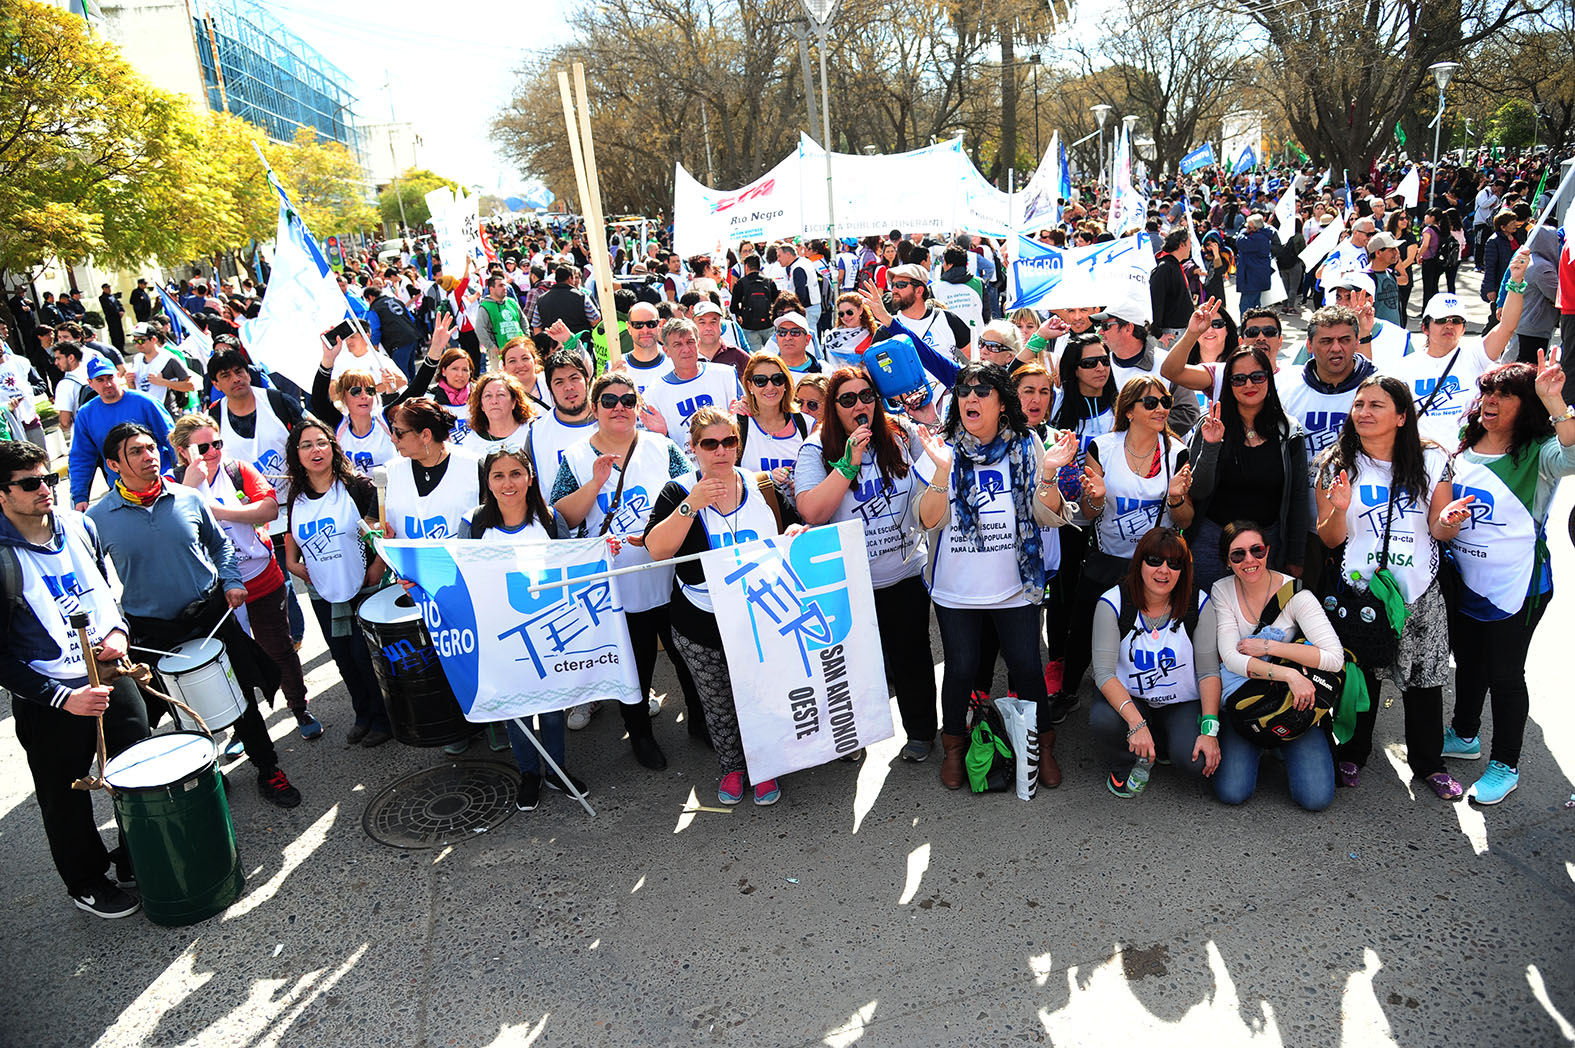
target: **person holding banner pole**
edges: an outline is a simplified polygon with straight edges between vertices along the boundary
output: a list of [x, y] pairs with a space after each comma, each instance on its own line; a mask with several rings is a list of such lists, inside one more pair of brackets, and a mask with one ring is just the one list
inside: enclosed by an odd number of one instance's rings
[[929, 638], [930, 600], [923, 582], [923, 536], [913, 515], [912, 502], [921, 484], [912, 464], [925, 454], [914, 423], [888, 415], [868, 373], [862, 368], [840, 367], [828, 378], [824, 422], [799, 448], [795, 473], [798, 511], [808, 525], [863, 520], [886, 678], [894, 689], [907, 741], [900, 754], [904, 762], [923, 762], [931, 754], [937, 729], [936, 688]]
[[[602, 374], [592, 387], [591, 400], [596, 431], [565, 449], [550, 489], [552, 507], [571, 526], [588, 534], [612, 536], [621, 542], [613, 557], [614, 569], [652, 563], [642, 538], [655, 498], [670, 480], [686, 475], [691, 469], [681, 449], [665, 435], [637, 430], [639, 395], [628, 369]], [[686, 701], [688, 732], [696, 738], [706, 739], [705, 714], [693, 679], [675, 648], [667, 610], [673, 583], [673, 568], [667, 566], [622, 577], [619, 590], [643, 696], [651, 693], [659, 640], [668, 653]], [[649, 707], [643, 703], [618, 705], [637, 762], [658, 771], [668, 763], [654, 736]]]
[[[1066, 506], [1054, 478], [1057, 471], [1074, 460], [1077, 450], [1076, 434], [1065, 433], [1046, 449], [1031, 432], [1007, 372], [996, 365], [971, 363], [960, 369], [942, 434], [917, 431], [934, 474], [915, 498], [920, 524], [929, 534], [929, 555], [925, 574], [943, 642], [945, 666], [941, 692], [943, 760], [940, 779], [948, 790], [962, 786], [969, 696], [978, 670], [986, 622], [994, 625], [1001, 652], [1022, 699], [1036, 703], [1041, 724], [1048, 724], [1048, 705], [1039, 650], [1040, 610], [1046, 577], [1039, 528], [1066, 524]], [[1047, 786], [1057, 785], [1062, 775], [1053, 755], [1054, 731], [1040, 729], [1040, 776]]]
[[[643, 537], [645, 549], [655, 561], [702, 553], [710, 549], [749, 542], [782, 533], [780, 508], [751, 475], [736, 465], [739, 432], [732, 416], [710, 405], [697, 409], [689, 418], [689, 439], [698, 468], [666, 483], [649, 517]], [[718, 801], [729, 806], [743, 799], [746, 764], [727, 660], [701, 564], [691, 561], [676, 566], [670, 606], [674, 643], [694, 678], [722, 775], [718, 788]], [[776, 779], [753, 783], [754, 803], [761, 806], [776, 804], [782, 794]]]

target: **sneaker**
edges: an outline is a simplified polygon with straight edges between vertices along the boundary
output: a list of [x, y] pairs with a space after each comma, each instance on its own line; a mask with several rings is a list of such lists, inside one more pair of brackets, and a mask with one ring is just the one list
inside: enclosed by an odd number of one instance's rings
[[476, 736], [472, 735], [466, 738], [453, 743], [448, 744], [443, 747], [443, 751], [446, 755], [453, 756], [459, 756], [466, 753], [474, 741]]
[[1078, 705], [1078, 698], [1075, 693], [1060, 692], [1052, 695], [1048, 703], [1047, 716], [1048, 726], [1061, 725]]
[[391, 732], [385, 729], [377, 729], [368, 732], [361, 740], [362, 748], [375, 748], [384, 744], [391, 740], [393, 736]]
[[1460, 798], [1464, 791], [1460, 783], [1446, 772], [1438, 772], [1426, 777], [1426, 782], [1440, 800], [1452, 800]]
[[275, 768], [270, 771], [259, 773], [258, 782], [259, 793], [267, 800], [281, 808], [294, 808], [301, 803], [301, 793], [291, 785], [282, 769]]
[[922, 763], [929, 757], [933, 749], [933, 742], [924, 740], [910, 739], [903, 747], [900, 755], [902, 761], [912, 763]]
[[533, 773], [522, 773], [516, 793], [515, 807], [518, 811], [525, 812], [534, 810], [538, 808], [542, 781], [540, 775]]
[[244, 744], [240, 739], [232, 734], [231, 741], [224, 747], [223, 752], [224, 756], [232, 758], [238, 758], [244, 754]]
[[653, 736], [631, 736], [630, 741], [632, 750], [637, 761], [642, 767], [653, 770], [661, 770], [666, 768], [668, 762], [663, 752]]
[[1130, 799], [1138, 795], [1139, 791], [1131, 789], [1126, 782], [1118, 779], [1112, 774], [1107, 774], [1106, 786], [1110, 793], [1121, 799]]
[[1338, 763], [1336, 769], [1338, 787], [1354, 788], [1359, 785], [1360, 770], [1354, 762], [1343, 761]]
[[502, 752], [512, 749], [503, 723], [489, 723], [486, 728], [486, 733], [489, 746], [492, 752]]
[[75, 905], [80, 909], [106, 919], [118, 919], [132, 915], [141, 909], [141, 902], [106, 880], [89, 892], [71, 897]]
[[1466, 794], [1467, 798], [1483, 805], [1494, 805], [1499, 803], [1518, 787], [1518, 770], [1496, 760], [1490, 760], [1484, 773], [1468, 790]]
[[1443, 746], [1441, 755], [1446, 758], [1473, 760], [1480, 759], [1481, 755], [1480, 736], [1466, 738], [1459, 736], [1451, 726], [1446, 726]]
[[571, 792], [555, 774], [548, 774], [544, 779], [544, 784], [548, 789], [564, 793], [578, 792], [583, 795], [588, 793], [589, 788], [584, 782], [572, 774], [564, 772], [570, 782], [575, 790]]
[[718, 800], [725, 805], [736, 805], [742, 800], [744, 788], [744, 777], [742, 772], [732, 772], [723, 776], [718, 787]]
[[311, 713], [304, 709], [295, 712], [295, 716], [302, 739], [315, 740], [320, 738], [324, 733], [324, 726]]
[[566, 723], [569, 730], [582, 730], [588, 726], [592, 717], [601, 705], [599, 701], [592, 701], [573, 708], [568, 715]]
[[768, 806], [776, 804], [781, 796], [781, 791], [776, 779], [771, 779], [754, 786], [754, 802], [756, 806]]
[[851, 753], [839, 757], [839, 761], [855, 764], [862, 763], [866, 755], [862, 748]]

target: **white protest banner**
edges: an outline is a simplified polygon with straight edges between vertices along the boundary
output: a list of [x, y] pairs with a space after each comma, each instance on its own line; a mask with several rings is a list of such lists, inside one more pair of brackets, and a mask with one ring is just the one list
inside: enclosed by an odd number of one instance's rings
[[1058, 130], [1053, 132], [1051, 140], [1038, 168], [1018, 198], [1014, 223], [1016, 231], [1033, 236], [1039, 229], [1055, 227], [1059, 221], [1059, 199], [1063, 196], [1062, 187], [1061, 145]]
[[1306, 246], [1298, 256], [1304, 266], [1311, 267], [1315, 265], [1336, 247], [1345, 228], [1344, 217], [1337, 216], [1333, 221], [1322, 229], [1316, 238]]
[[271, 275], [258, 317], [245, 321], [240, 328], [241, 341], [254, 359], [309, 390], [322, 357], [321, 333], [339, 323], [348, 313], [348, 303], [329, 264], [301, 220], [281, 199]]
[[[883, 235], [891, 230], [952, 232], [956, 228], [962, 187], [963, 165], [969, 163], [961, 150], [961, 141], [955, 139], [903, 153], [866, 156], [833, 152], [831, 160], [836, 204], [836, 231], [838, 236]], [[820, 236], [827, 227], [827, 203], [824, 189], [825, 153], [818, 144], [801, 132], [799, 155], [802, 164], [802, 230]]]
[[965, 232], [995, 238], [1004, 238], [1011, 232], [1010, 217], [1011, 197], [998, 189], [963, 155], [957, 163], [960, 181], [960, 189], [956, 204], [955, 229]]
[[862, 522], [857, 520], [810, 529], [795, 535], [728, 546], [706, 553], [701, 560], [726, 654], [749, 775], [756, 783], [848, 755], [894, 734]]
[[441, 186], [425, 195], [438, 248], [446, 273], [459, 279], [462, 274], [468, 250], [458, 218], [455, 195], [448, 186]]
[[675, 167], [673, 249], [686, 258], [698, 255], [719, 256], [743, 240], [754, 242], [796, 237], [804, 230], [800, 193], [799, 156], [794, 152], [757, 180], [740, 189], [726, 192], [710, 189], [693, 178], [680, 164]]
[[[567, 709], [592, 700], [612, 700], [628, 704], [643, 702], [616, 577], [572, 585], [575, 577], [606, 574], [610, 565], [606, 541], [592, 538], [560, 541], [391, 540], [378, 542], [378, 550], [397, 575], [419, 586], [423, 615], [446, 676], [467, 719], [480, 723]], [[531, 586], [567, 580], [572, 584], [531, 593]]]
[[855, 328], [833, 327], [821, 334], [820, 339], [821, 347], [826, 357], [826, 362], [834, 367], [845, 365], [856, 367], [863, 367], [863, 352], [873, 341], [873, 335], [861, 327]]
[[1126, 305], [1133, 311], [1130, 315], [1142, 315], [1145, 324], [1152, 319], [1148, 281], [1155, 262], [1151, 238], [1145, 233], [1113, 241], [1069, 249], [1058, 249], [1018, 234], [1016, 256], [1011, 265], [1011, 280], [1017, 294], [1008, 309], [1029, 308], [1044, 309]]

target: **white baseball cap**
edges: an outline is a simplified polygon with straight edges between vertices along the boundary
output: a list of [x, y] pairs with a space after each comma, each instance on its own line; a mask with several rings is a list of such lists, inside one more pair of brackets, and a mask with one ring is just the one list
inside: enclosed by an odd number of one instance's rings
[[1456, 294], [1445, 292], [1441, 292], [1434, 295], [1427, 303], [1422, 315], [1423, 321], [1429, 321], [1451, 316], [1465, 317], [1466, 313], [1462, 299]]
[[1344, 288], [1363, 291], [1371, 297], [1375, 295], [1375, 283], [1369, 275], [1359, 270], [1352, 269], [1343, 272], [1333, 281], [1331, 288]]

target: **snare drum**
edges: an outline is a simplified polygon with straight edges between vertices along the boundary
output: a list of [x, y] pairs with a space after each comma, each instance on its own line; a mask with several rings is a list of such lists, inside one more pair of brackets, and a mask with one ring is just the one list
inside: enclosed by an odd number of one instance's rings
[[[244, 714], [247, 702], [222, 644], [218, 639], [194, 639], [175, 646], [170, 654], [160, 658], [157, 668], [168, 684], [171, 694], [198, 713], [212, 732], [234, 724]], [[199, 726], [186, 714], [172, 707], [177, 722], [183, 729], [194, 730]]]
[[364, 601], [357, 612], [362, 633], [371, 655], [374, 671], [389, 717], [392, 733], [399, 742], [418, 747], [435, 747], [467, 739], [480, 729], [467, 721], [444, 674], [417, 602], [396, 585], [380, 591]]
[[225, 791], [216, 768], [217, 745], [206, 735], [183, 731], [157, 735], [137, 742], [109, 761], [104, 774], [113, 791], [116, 820], [132, 861], [145, 914], [155, 923], [173, 927], [193, 924], [221, 911], [238, 899], [245, 884]]

